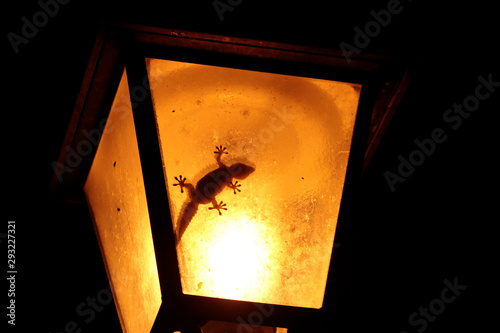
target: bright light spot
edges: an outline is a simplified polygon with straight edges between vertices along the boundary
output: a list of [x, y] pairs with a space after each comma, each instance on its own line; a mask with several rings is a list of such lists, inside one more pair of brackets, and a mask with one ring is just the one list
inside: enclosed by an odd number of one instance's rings
[[264, 229], [253, 221], [245, 218], [224, 225], [224, 229], [220, 233], [213, 241], [211, 245], [207, 250], [208, 267], [213, 283], [213, 292], [218, 295], [224, 298], [237, 299], [244, 299], [258, 294], [261, 290], [260, 288], [268, 273], [268, 266], [269, 250], [263, 240]]

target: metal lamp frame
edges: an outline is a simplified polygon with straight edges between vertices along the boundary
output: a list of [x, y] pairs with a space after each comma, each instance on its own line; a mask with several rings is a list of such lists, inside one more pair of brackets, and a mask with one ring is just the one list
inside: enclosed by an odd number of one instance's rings
[[[103, 126], [102, 120], [107, 118], [122, 72], [126, 69], [132, 103], [133, 114], [141, 162], [162, 297], [162, 304], [153, 327], [152, 332], [200, 332], [196, 327], [210, 320], [239, 322], [238, 318], [250, 318], [259, 309], [272, 309], [272, 314], [258, 316], [261, 326], [286, 327], [291, 332], [306, 332], [311, 325], [331, 322], [334, 310], [339, 304], [340, 294], [346, 275], [333, 266], [342, 261], [342, 251], [333, 251], [322, 309], [313, 309], [202, 297], [183, 294], [181, 284], [160, 149], [146, 66], [146, 58], [156, 58], [242, 69], [363, 84], [361, 93], [337, 227], [336, 243], [345, 243], [342, 227], [349, 219], [349, 212], [355, 202], [355, 187], [363, 171], [367, 166], [409, 82], [411, 72], [391, 57], [368, 55], [360, 55], [347, 62], [340, 51], [184, 31], [129, 25], [103, 24], [95, 43], [63, 145], [75, 148], [78, 142], [85, 139], [84, 133]], [[63, 166], [60, 174], [54, 176], [51, 185], [51, 196], [64, 200], [81, 200], [83, 186], [96, 150], [84, 157], [77, 167], [71, 166], [67, 149], [62, 149], [57, 163]], [[140, 98], [137, 97], [138, 87], [142, 87]]]

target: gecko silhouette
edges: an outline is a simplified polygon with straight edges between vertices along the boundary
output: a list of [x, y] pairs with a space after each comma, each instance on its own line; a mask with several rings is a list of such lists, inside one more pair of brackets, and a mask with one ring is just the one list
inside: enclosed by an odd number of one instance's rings
[[196, 186], [186, 182], [186, 179], [180, 175], [174, 179], [178, 182], [172, 186], [180, 186], [181, 193], [184, 193], [184, 187], [187, 191], [188, 195], [188, 199], [184, 204], [178, 219], [176, 235], [176, 244], [178, 244], [192, 219], [195, 215], [200, 204], [205, 204], [212, 203], [212, 207], [209, 207], [209, 211], [215, 209], [222, 215], [221, 210], [227, 210], [226, 204], [222, 202], [218, 203], [215, 197], [226, 187], [233, 189], [234, 194], [242, 191], [238, 188], [242, 185], [235, 181], [233, 184], [233, 179], [243, 180], [256, 170], [254, 167], [241, 163], [236, 163], [230, 166], [226, 166], [221, 160], [221, 156], [228, 153], [225, 146], [219, 145], [214, 152], [216, 155], [216, 160], [219, 166], [218, 168], [210, 172], [204, 176], [197, 182]]

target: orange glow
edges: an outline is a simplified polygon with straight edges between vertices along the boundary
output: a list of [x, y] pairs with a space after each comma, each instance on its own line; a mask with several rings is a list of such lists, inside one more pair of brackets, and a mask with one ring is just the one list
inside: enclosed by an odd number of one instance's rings
[[161, 303], [161, 295], [142, 173], [128, 89], [127, 77], [124, 72], [84, 188], [85, 194], [94, 222], [96, 232], [123, 332], [150, 332]]
[[263, 240], [264, 230], [256, 223], [246, 218], [242, 218], [235, 221], [230, 221], [226, 224], [217, 225], [220, 231], [214, 231], [217, 236], [212, 242], [214, 245], [207, 248], [207, 262], [208, 270], [212, 272], [211, 277], [211, 290], [216, 294], [226, 298], [243, 300], [250, 298], [255, 298], [260, 290], [256, 288], [255, 281], [261, 281], [267, 278], [267, 272], [261, 269], [261, 265], [269, 267], [269, 258], [270, 252], [269, 245], [265, 244]]
[[[179, 238], [177, 249], [183, 292], [188, 294], [305, 307], [318, 308], [322, 305], [340, 203], [361, 86], [347, 83], [152, 59], [148, 59], [148, 70], [161, 147], [173, 226]], [[243, 175], [229, 172], [238, 165], [251, 170]], [[213, 192], [203, 194], [204, 189], [210, 189], [210, 178]]]

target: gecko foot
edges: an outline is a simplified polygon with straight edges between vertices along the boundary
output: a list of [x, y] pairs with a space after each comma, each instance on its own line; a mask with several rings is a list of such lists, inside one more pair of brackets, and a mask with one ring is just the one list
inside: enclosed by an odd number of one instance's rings
[[213, 203], [213, 207], [209, 207], [209, 210], [216, 209], [218, 210], [220, 216], [221, 215], [222, 215], [221, 211], [220, 211], [221, 209], [226, 210], [228, 209], [224, 207], [227, 205], [222, 202], [224, 201], [221, 201], [218, 205], [215, 200], [214, 202], [213, 200], [212, 205]]
[[216, 145], [216, 151], [214, 151], [215, 154], [219, 154], [219, 156], [222, 156], [222, 154], [228, 154], [227, 150], [226, 152], [226, 147], [223, 147], [221, 144], [218, 148]]
[[231, 188], [231, 190], [232, 188], [235, 195], [236, 193], [236, 191], [241, 192], [241, 190], [237, 187], [241, 187], [241, 184], [238, 184], [238, 181], [235, 181], [234, 185], [232, 182], [228, 185], [227, 186]]
[[183, 178], [182, 175], [179, 175], [179, 179], [178, 177], [174, 177], [177, 182], [178, 180], [178, 183], [177, 184], [173, 184], [173, 186], [180, 186], [181, 190], [181, 193], [185, 192], [183, 190], [183, 189], [185, 186], [185, 184], [186, 178]]

